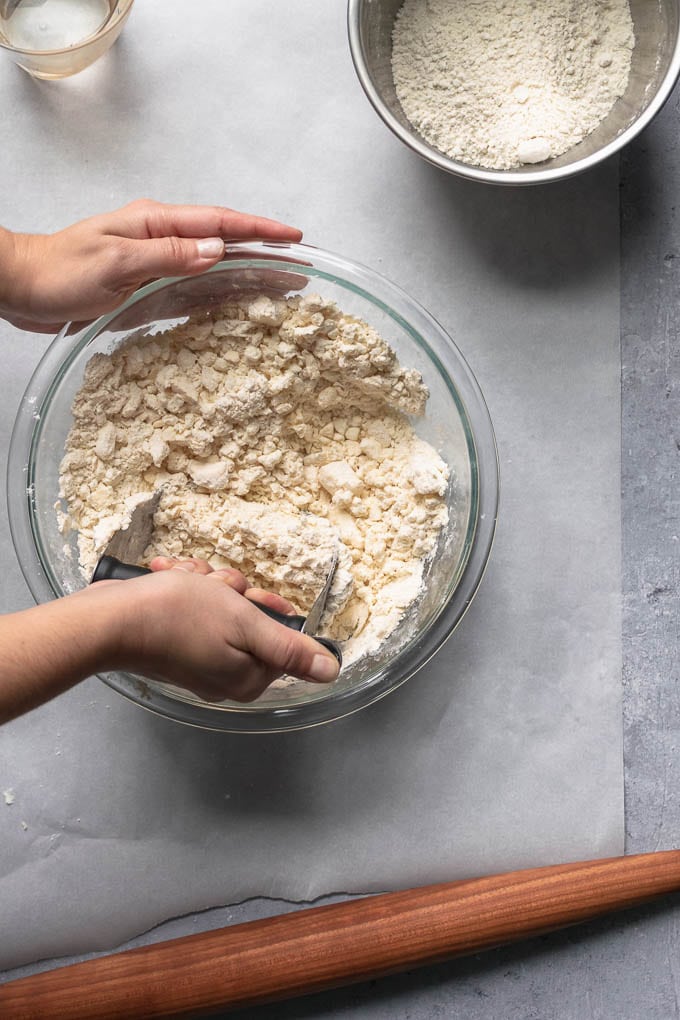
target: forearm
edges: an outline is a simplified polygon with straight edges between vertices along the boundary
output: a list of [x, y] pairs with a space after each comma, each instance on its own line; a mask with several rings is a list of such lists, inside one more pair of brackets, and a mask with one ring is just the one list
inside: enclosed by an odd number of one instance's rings
[[151, 574], [125, 581], [102, 581], [56, 601], [19, 613], [0, 617], [0, 724], [67, 690], [82, 679], [97, 672], [122, 669], [180, 686], [209, 701], [233, 700], [247, 702], [256, 699], [282, 672], [312, 682], [331, 683], [338, 675], [337, 659], [313, 638], [277, 623], [252, 605], [248, 594], [279, 612], [288, 613], [293, 607], [279, 596], [248, 587], [247, 579], [237, 570], [214, 571], [203, 560], [178, 562], [157, 558]]
[[115, 605], [107, 591], [96, 597], [71, 596], [21, 612], [0, 617], [0, 723], [7, 721], [61, 693], [93, 673], [115, 667], [119, 628]]

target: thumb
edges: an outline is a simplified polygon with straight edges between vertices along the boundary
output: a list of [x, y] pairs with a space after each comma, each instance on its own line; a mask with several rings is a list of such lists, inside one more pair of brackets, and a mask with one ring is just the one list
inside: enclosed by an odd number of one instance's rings
[[269, 618], [246, 600], [244, 601], [242, 624], [244, 649], [276, 671], [315, 682], [327, 683], [336, 679], [339, 672], [339, 665], [335, 657], [322, 645], [313, 639]]
[[126, 261], [129, 274], [143, 280], [165, 276], [198, 274], [217, 262], [224, 255], [224, 241], [220, 238], [197, 239], [167, 236], [165, 237], [127, 241]]

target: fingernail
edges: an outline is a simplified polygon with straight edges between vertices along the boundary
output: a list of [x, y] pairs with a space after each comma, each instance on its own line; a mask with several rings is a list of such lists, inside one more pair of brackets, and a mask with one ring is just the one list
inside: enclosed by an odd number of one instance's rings
[[171, 566], [174, 564], [174, 560], [172, 558], [164, 556], [156, 556], [152, 562], [160, 566], [161, 565], [164, 567]]
[[211, 238], [197, 241], [197, 248], [199, 256], [204, 259], [211, 260], [221, 257], [224, 253], [224, 243], [222, 239], [218, 238]]
[[189, 572], [195, 572], [197, 566], [192, 562], [185, 562], [174, 565], [172, 569], [184, 571]]
[[318, 654], [313, 657], [309, 674], [311, 679], [320, 682], [329, 682], [335, 680], [339, 672], [339, 666], [336, 660], [330, 656]]

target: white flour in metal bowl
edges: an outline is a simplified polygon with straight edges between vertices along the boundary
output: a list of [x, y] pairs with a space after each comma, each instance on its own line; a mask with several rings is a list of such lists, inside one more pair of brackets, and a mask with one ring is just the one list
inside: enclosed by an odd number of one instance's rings
[[396, 19], [393, 35], [392, 69], [397, 95], [407, 117], [425, 140], [453, 159], [491, 169], [510, 169], [558, 156], [582, 140], [599, 125], [626, 90], [635, 38], [628, 0], [406, 0]]
[[346, 663], [377, 649], [421, 592], [424, 565], [448, 519], [446, 497], [449, 469], [434, 449], [416, 436], [408, 416], [424, 414], [428, 393], [419, 372], [402, 368], [389, 344], [370, 327], [317, 296], [276, 299], [260, 294], [239, 299], [160, 334], [131, 338], [110, 354], [95, 354], [89, 362], [72, 408], [74, 418], [61, 467], [62, 531], [77, 530], [81, 570], [87, 578], [113, 533], [125, 526], [135, 505], [158, 488], [163, 489], [145, 562], [158, 555], [206, 557], [214, 567], [239, 567], [253, 584], [280, 593], [305, 613], [322, 587], [333, 550], [339, 548], [339, 563], [321, 633], [343, 640]]

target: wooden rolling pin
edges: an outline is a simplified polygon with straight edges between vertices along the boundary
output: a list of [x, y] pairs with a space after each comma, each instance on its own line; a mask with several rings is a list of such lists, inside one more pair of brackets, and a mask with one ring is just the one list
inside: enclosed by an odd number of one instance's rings
[[551, 931], [680, 890], [680, 851], [670, 851], [511, 872], [479, 879], [434, 885], [304, 910], [134, 949], [0, 985], [0, 1015], [5, 1020], [122, 1020], [197, 1016], [307, 994], [457, 957]]

